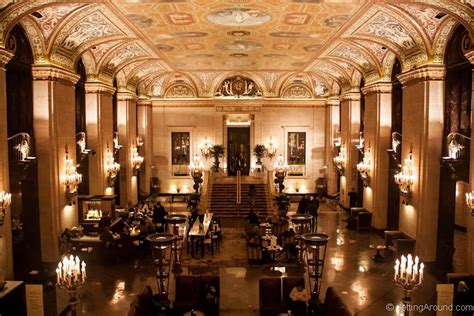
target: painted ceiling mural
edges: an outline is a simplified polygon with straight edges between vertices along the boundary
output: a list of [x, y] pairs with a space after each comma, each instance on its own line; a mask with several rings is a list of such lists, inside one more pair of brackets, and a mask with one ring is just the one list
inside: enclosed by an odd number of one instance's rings
[[442, 62], [444, 50], [450, 31], [460, 23], [473, 35], [474, 12], [471, 6], [460, 1], [448, 0], [389, 1], [361, 0], [123, 0], [99, 2], [38, 0], [34, 1], [0, 1], [0, 47], [5, 47], [9, 30], [17, 23], [21, 24], [30, 39], [36, 64], [51, 63], [66, 69], [72, 69], [79, 58], [83, 58], [89, 79], [110, 84], [115, 76], [124, 88], [138, 89], [140, 93], [160, 98], [232, 97], [241, 93], [227, 93], [223, 84], [232, 78], [244, 78], [255, 85], [248, 92], [266, 98], [289, 98], [304, 99], [325, 97], [348, 90], [364, 77], [366, 83], [389, 78], [392, 65], [397, 57], [405, 70], [431, 62]]

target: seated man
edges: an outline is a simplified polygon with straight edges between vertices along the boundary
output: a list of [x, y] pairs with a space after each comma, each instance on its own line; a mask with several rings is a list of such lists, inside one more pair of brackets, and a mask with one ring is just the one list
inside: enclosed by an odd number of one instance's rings
[[310, 297], [310, 295], [309, 295], [304, 287], [300, 285], [301, 286], [294, 287], [290, 293], [289, 296], [291, 300], [290, 310], [296, 315], [306, 315], [306, 311], [307, 301], [309, 301]]

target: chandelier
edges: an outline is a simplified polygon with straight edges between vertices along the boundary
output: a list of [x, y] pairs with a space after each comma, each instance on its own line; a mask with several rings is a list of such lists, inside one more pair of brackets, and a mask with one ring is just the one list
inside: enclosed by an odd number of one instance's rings
[[114, 183], [117, 175], [120, 170], [120, 164], [116, 162], [115, 161], [113, 152], [112, 152], [107, 143], [107, 149], [105, 159], [105, 171], [107, 175], [108, 181], [108, 186], [111, 187]]
[[368, 185], [369, 175], [371, 166], [370, 153], [370, 144], [369, 146], [365, 152], [364, 151], [364, 156], [362, 161], [357, 164], [357, 171], [359, 172], [362, 179], [365, 187], [369, 186]]
[[269, 143], [264, 145], [265, 147], [265, 151], [268, 158], [273, 159], [273, 158], [276, 154], [278, 150], [276, 144], [272, 138], [270, 136]]
[[213, 146], [208, 140], [207, 136], [206, 136], [203, 143], [199, 146], [202, 156], [206, 159], [208, 159], [209, 158], [211, 154], [211, 150]]
[[134, 172], [135, 170], [135, 174], [137, 173], [144, 161], [144, 157], [143, 157], [139, 155], [137, 146], [133, 145], [132, 144], [131, 151], [131, 161]]
[[77, 190], [79, 185], [82, 181], [82, 175], [80, 174], [76, 171], [76, 167], [72, 159], [69, 159], [68, 154], [68, 149], [66, 145], [66, 163], [64, 180], [64, 184], [66, 187], [66, 195], [68, 200], [68, 204], [71, 204], [72, 200], [72, 199], [76, 194], [77, 196]]
[[414, 183], [415, 177], [415, 169], [412, 154], [412, 150], [410, 150], [410, 156], [404, 160], [404, 164], [402, 167], [402, 171], [394, 175], [395, 183], [399, 185], [400, 190], [400, 194], [405, 197], [404, 203], [408, 205], [408, 198], [411, 192], [411, 187]]
[[466, 199], [466, 203], [467, 205], [471, 210], [471, 215], [474, 216], [474, 192], [470, 192], [465, 194]]
[[344, 173], [345, 161], [346, 161], [345, 148], [343, 144], [342, 144], [339, 152], [337, 156], [333, 158], [333, 161], [336, 167], [338, 172], [342, 175], [343, 171]]
[[0, 191], [0, 227], [3, 225], [5, 216], [6, 210], [11, 204], [11, 193], [7, 193], [3, 191]]

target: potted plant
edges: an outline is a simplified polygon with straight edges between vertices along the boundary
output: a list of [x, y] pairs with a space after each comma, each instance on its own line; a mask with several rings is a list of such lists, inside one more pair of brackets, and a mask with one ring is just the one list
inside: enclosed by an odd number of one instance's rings
[[256, 144], [253, 149], [253, 153], [257, 160], [256, 164], [261, 165], [262, 163], [261, 159], [264, 157], [265, 153], [265, 146], [261, 144]]
[[215, 172], [218, 172], [219, 170], [219, 163], [220, 165], [219, 159], [224, 156], [225, 150], [224, 146], [222, 145], [213, 145], [211, 148], [210, 152], [211, 154], [214, 158], [214, 163], [213, 167]]

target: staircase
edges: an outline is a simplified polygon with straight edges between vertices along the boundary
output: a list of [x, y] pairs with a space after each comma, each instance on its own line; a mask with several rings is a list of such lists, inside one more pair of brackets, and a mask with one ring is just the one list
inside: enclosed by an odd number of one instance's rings
[[[246, 217], [250, 209], [250, 204], [248, 195], [250, 184], [248, 181], [243, 181], [241, 188], [242, 193], [241, 196], [240, 212], [237, 211], [236, 196], [237, 187], [236, 184], [229, 181], [225, 182], [222, 181], [217, 183], [212, 184], [210, 195], [210, 211], [214, 213], [215, 216], [223, 218], [224, 217]], [[271, 202], [267, 187], [264, 183], [253, 183], [256, 187], [257, 194], [255, 198], [255, 204], [254, 211], [260, 216], [264, 216], [266, 217], [272, 214], [272, 209]]]

